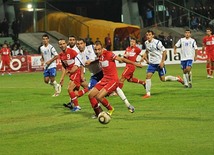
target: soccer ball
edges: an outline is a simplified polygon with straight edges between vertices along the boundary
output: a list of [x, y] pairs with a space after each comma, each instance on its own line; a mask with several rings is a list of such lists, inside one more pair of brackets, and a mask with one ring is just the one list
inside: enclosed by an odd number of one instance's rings
[[108, 124], [110, 122], [111, 118], [111, 117], [107, 112], [103, 111], [98, 115], [98, 121], [102, 124]]

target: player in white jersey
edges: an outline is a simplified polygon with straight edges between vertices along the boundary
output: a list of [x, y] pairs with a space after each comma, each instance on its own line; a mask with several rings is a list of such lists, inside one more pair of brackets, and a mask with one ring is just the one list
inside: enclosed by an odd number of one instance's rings
[[80, 52], [76, 44], [76, 37], [72, 35], [68, 37], [68, 46], [66, 47], [71, 48], [74, 50], [78, 53]]
[[171, 76], [165, 76], [166, 72], [166, 70], [164, 62], [166, 58], [166, 50], [164, 46], [162, 44], [160, 40], [154, 39], [154, 32], [150, 30], [148, 30], [146, 34], [147, 40], [148, 41], [145, 41], [146, 50], [141, 61], [145, 60], [148, 64], [146, 79], [146, 95], [143, 96], [143, 98], [148, 98], [152, 95], [150, 94], [151, 86], [151, 79], [153, 75], [155, 72], [156, 70], [159, 74], [160, 80], [164, 82], [167, 81], [177, 81], [183, 84], [183, 80], [178, 76], [179, 77]]
[[42, 36], [42, 40], [43, 44], [40, 48], [41, 54], [42, 55], [41, 62], [42, 66], [44, 66], [44, 82], [53, 86], [55, 90], [55, 92], [53, 96], [54, 97], [59, 95], [61, 91], [61, 85], [57, 83], [55, 79], [56, 75], [56, 59], [58, 58], [58, 54], [55, 49], [50, 43], [49, 45], [49, 36], [46, 34], [45, 34]]
[[197, 57], [197, 50], [198, 52], [197, 45], [195, 39], [191, 38], [191, 32], [190, 30], [186, 30], [185, 33], [185, 37], [179, 39], [177, 43], [175, 44], [174, 49], [174, 54], [177, 54], [176, 48], [181, 48], [181, 53], [180, 51], [181, 59], [181, 67], [183, 71], [183, 75], [184, 85], [185, 88], [192, 88], [192, 74], [191, 70], [193, 65], [193, 61], [195, 61]]

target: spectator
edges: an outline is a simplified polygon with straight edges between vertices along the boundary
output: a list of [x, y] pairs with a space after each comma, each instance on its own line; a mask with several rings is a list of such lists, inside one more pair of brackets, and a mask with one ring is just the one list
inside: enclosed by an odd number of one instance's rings
[[198, 30], [198, 26], [199, 22], [197, 17], [193, 16], [192, 15], [191, 22], [191, 29], [196, 30]]
[[153, 14], [151, 9], [149, 8], [147, 8], [146, 15], [146, 26], [151, 26], [153, 23]]
[[18, 34], [20, 33], [20, 23], [18, 19], [15, 19], [12, 24], [12, 27], [11, 27], [13, 31], [14, 39], [15, 40], [19, 39], [18, 38]]
[[120, 39], [118, 35], [119, 34], [115, 34], [114, 41], [114, 50], [120, 50]]
[[109, 32], [106, 38], [105, 36], [105, 47], [109, 52], [111, 49], [111, 44], [112, 46], [111, 41], [110, 35]]
[[9, 24], [6, 18], [5, 17], [2, 23], [2, 27], [3, 35], [4, 37], [8, 37], [9, 35]]

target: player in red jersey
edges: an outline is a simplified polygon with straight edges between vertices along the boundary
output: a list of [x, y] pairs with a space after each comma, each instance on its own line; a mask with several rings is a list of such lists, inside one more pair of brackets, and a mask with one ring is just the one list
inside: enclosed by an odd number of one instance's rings
[[[5, 43], [4, 43], [1, 50], [0, 51], [0, 62], [2, 62], [2, 76], [3, 76], [5, 71], [7, 71], [9, 75], [11, 75], [10, 71], [11, 73], [10, 62], [12, 58], [11, 57], [11, 53], [10, 49], [9, 49], [7, 44]], [[4, 72], [4, 68], [5, 66], [5, 70]]]
[[[127, 80], [129, 82], [138, 83], [144, 85], [145, 88], [145, 81], [143, 81], [133, 77], [134, 72], [136, 68], [135, 65], [131, 64], [126, 64], [126, 66], [124, 70], [120, 79], [119, 87], [122, 88], [124, 84], [124, 81]], [[124, 56], [126, 58], [131, 61], [136, 62], [137, 56], [141, 53], [141, 49], [136, 46], [137, 42], [138, 41], [134, 38], [131, 38], [130, 42], [130, 46], [126, 48], [126, 50]]]
[[63, 66], [62, 71], [61, 79], [60, 80], [60, 84], [63, 85], [64, 78], [66, 74], [69, 74], [70, 79], [68, 87], [68, 92], [71, 99], [71, 101], [74, 105], [73, 109], [71, 110], [75, 112], [81, 110], [81, 107], [79, 106], [77, 98], [79, 97], [78, 91], [81, 85], [82, 86], [86, 88], [87, 88], [88, 84], [87, 84], [82, 77], [83, 77], [82, 73], [83, 75], [81, 64], [81, 57], [77, 52], [70, 48], [67, 48], [67, 44], [65, 40], [66, 39], [60, 39], [58, 43], [59, 43], [59, 47], [60, 47], [62, 51], [59, 53], [59, 57], [61, 60]]
[[203, 39], [203, 43], [202, 52], [204, 55], [206, 50], [207, 59], [207, 63], [206, 67], [207, 71], [207, 78], [213, 78], [214, 62], [214, 35], [212, 35], [212, 30], [211, 28], [207, 28], [206, 30], [206, 34], [207, 34]]
[[105, 97], [106, 95], [111, 93], [111, 92], [115, 91], [119, 84], [119, 80], [116, 66], [115, 61], [116, 60], [120, 61], [121, 62], [130, 63], [135, 65], [139, 67], [142, 67], [142, 65], [126, 59], [117, 56], [112, 52], [103, 49], [101, 42], [96, 42], [94, 48], [94, 50], [99, 59], [99, 61], [101, 65], [104, 77], [93, 87], [88, 96], [91, 103], [92, 107], [94, 110], [97, 117], [102, 110], [102, 109], [98, 104], [98, 102], [102, 103], [108, 110], [108, 111], [111, 116], [115, 108], [113, 108]]

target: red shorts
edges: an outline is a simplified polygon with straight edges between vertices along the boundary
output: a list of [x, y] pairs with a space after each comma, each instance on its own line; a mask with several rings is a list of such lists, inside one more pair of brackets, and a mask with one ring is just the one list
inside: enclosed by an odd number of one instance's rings
[[70, 80], [74, 82], [77, 87], [80, 87], [82, 81], [81, 78], [81, 71], [79, 68], [75, 73], [71, 74], [70, 74], [69, 78], [70, 76]]
[[133, 74], [135, 70], [135, 66], [126, 66], [122, 74], [122, 77], [126, 78], [124, 79], [129, 79], [133, 77]]
[[2, 59], [2, 65], [4, 66], [7, 65], [5, 66], [10, 66], [10, 59]]
[[111, 93], [116, 90], [116, 89], [119, 85], [119, 80], [110, 79], [106, 79], [102, 78], [94, 87], [98, 89], [99, 90], [101, 90], [103, 88], [109, 93]]
[[207, 59], [211, 61], [214, 61], [214, 51], [211, 51], [206, 53], [207, 55]]

